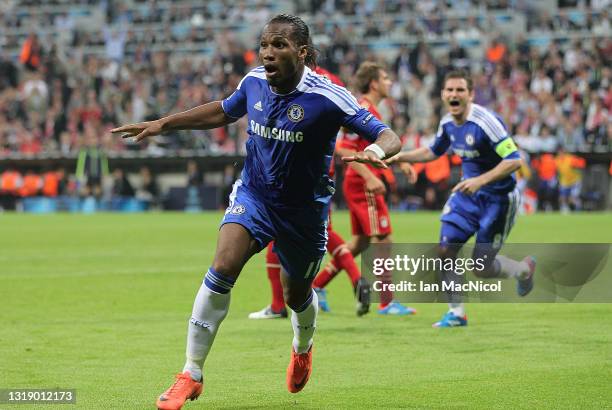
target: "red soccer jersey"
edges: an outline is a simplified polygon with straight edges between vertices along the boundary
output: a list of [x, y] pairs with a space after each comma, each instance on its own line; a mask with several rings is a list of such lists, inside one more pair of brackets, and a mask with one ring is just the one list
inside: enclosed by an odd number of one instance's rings
[[333, 84], [339, 85], [344, 87], [345, 85], [339, 77], [327, 70], [317, 66], [314, 70], [317, 74], [323, 75], [327, 77]]
[[[371, 142], [359, 135], [351, 133], [345, 133], [339, 143], [337, 147], [350, 149], [356, 151], [362, 151], [371, 144]], [[381, 120], [381, 116], [375, 105], [370, 102], [367, 98], [361, 97], [358, 101], [361, 106], [371, 112], [377, 119]], [[346, 171], [345, 176], [347, 178], [362, 178], [353, 168], [349, 166]], [[374, 173], [374, 175], [380, 178], [383, 174], [383, 170], [369, 165], [366, 166]]]
[[[321, 67], [317, 66], [314, 70], [317, 74], [323, 75], [327, 77], [333, 84], [339, 85], [344, 87], [344, 84], [340, 78], [327, 70]], [[332, 179], [335, 174], [335, 169], [334, 158], [332, 158], [329, 171], [329, 175]], [[340, 146], [339, 143], [342, 138], [338, 138], [336, 142], [336, 146]]]

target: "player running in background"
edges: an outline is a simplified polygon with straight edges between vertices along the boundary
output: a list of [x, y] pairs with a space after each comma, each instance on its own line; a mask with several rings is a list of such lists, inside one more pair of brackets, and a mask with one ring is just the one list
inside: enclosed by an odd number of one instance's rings
[[[481, 253], [487, 254], [484, 271], [473, 271], [477, 276], [491, 278], [517, 278], [517, 292], [521, 296], [528, 294], [533, 287], [534, 259], [529, 256], [519, 262], [497, 254], [513, 225], [519, 203], [519, 197], [513, 172], [519, 169], [521, 162], [516, 146], [506, 130], [504, 123], [497, 115], [483, 107], [473, 103], [473, 83], [468, 73], [463, 71], [452, 71], [445, 76], [441, 97], [448, 111], [440, 122], [436, 137], [431, 146], [400, 153], [387, 160], [388, 164], [399, 162], [429, 162], [442, 155], [450, 148], [462, 158], [463, 178], [455, 187], [442, 212], [439, 251], [440, 258], [454, 258], [471, 236], [476, 235], [476, 245], [474, 258], [482, 257]], [[466, 326], [467, 322], [463, 302], [451, 297], [450, 310], [433, 326], [438, 327]], [[455, 272], [443, 272], [447, 281]]]
[[[343, 190], [350, 213], [353, 237], [348, 246], [353, 256], [357, 256], [369, 246], [370, 242], [391, 244], [391, 223], [385, 199], [386, 188], [383, 180], [385, 170], [361, 163], [351, 161], [346, 171], [343, 186]], [[361, 106], [371, 113], [369, 118], [382, 119], [376, 108], [381, 100], [388, 97], [391, 85], [391, 81], [386, 71], [379, 64], [372, 62], [363, 62], [356, 72], [357, 88], [363, 94], [359, 100]], [[344, 157], [352, 156], [355, 152], [362, 151], [370, 143], [366, 137], [359, 134], [346, 133], [338, 144], [337, 152]], [[393, 301], [393, 292], [386, 290], [380, 293], [381, 300], [378, 310], [378, 314], [393, 315], [403, 315], [414, 314], [415, 310]], [[317, 277], [315, 286], [321, 289], [338, 273], [338, 267], [331, 261]], [[390, 272], [386, 272], [383, 276], [383, 281], [391, 282]], [[318, 294], [321, 299], [327, 299], [324, 291], [319, 290]], [[416, 174], [410, 173], [413, 177], [411, 182], [416, 181]]]
[[244, 77], [233, 94], [224, 100], [209, 103], [153, 121], [123, 126], [112, 130], [135, 137], [136, 142], [168, 130], [185, 129], [211, 129], [232, 123], [244, 115], [248, 116], [247, 154], [241, 178], [236, 181], [219, 232], [215, 256], [196, 296], [188, 328], [185, 366], [173, 385], [158, 398], [156, 405], [161, 409], [180, 409], [187, 399], [195, 399], [201, 394], [203, 386], [203, 366], [220, 325], [228, 312], [231, 290], [246, 262], [273, 240], [283, 271], [281, 275], [287, 303], [292, 311], [291, 322], [294, 334], [286, 380], [289, 392], [296, 393], [306, 385], [312, 370], [312, 345], [317, 313], [317, 296], [310, 286], [323, 256], [327, 239], [327, 214], [334, 187], [328, 173], [338, 129], [343, 126], [368, 137], [374, 143], [358, 155], [359, 160], [385, 167], [381, 159], [400, 150], [399, 137], [385, 125], [370, 116], [344, 88], [333, 85], [325, 78], [314, 73], [308, 66], [316, 66], [316, 56], [306, 24], [298, 17], [283, 14], [273, 17], [264, 27], [260, 40], [259, 57], [264, 65], [252, 70]]
[[[359, 317], [369, 312], [370, 300], [370, 285], [362, 276], [351, 253], [342, 237], [332, 229], [331, 214], [330, 210], [328, 225], [328, 235], [327, 250], [332, 258], [331, 264], [339, 271], [345, 270], [350, 278], [353, 289], [357, 299], [356, 312]], [[273, 249], [273, 241], [267, 246], [266, 259], [266, 271], [271, 286], [272, 300], [271, 304], [258, 311], [248, 314], [249, 319], [264, 319], [287, 318], [287, 312], [280, 277], [280, 262], [277, 255]], [[335, 75], [320, 67], [315, 67], [315, 73], [326, 76], [333, 84], [344, 86], [343, 82]], [[319, 308], [326, 312], [330, 310], [325, 298], [319, 298]], [[317, 281], [322, 277], [319, 273], [312, 284], [316, 292], [323, 285]], [[334, 178], [334, 163], [333, 158], [330, 165], [330, 177]]]

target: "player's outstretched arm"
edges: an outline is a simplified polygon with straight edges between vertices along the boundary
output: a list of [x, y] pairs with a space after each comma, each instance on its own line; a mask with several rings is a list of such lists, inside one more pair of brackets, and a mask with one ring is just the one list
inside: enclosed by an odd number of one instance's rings
[[429, 147], [421, 147], [416, 149], [399, 153], [383, 161], [388, 165], [396, 163], [409, 162], [407, 163], [427, 162], [431, 161], [437, 158], [437, 157]]
[[521, 159], [505, 159], [492, 169], [476, 177], [468, 178], [460, 182], [453, 188], [452, 192], [462, 192], [468, 194], [472, 194], [479, 190], [483, 186], [504, 178], [516, 171], [521, 167]]
[[418, 176], [417, 171], [409, 164], [419, 162], [428, 162], [438, 158], [429, 147], [422, 147], [420, 148], [399, 153], [383, 161], [388, 165], [399, 163], [401, 171], [402, 171], [410, 183], [416, 183]]
[[227, 116], [224, 111], [220, 101], [213, 102], [201, 105], [189, 110], [167, 116], [156, 120], [126, 125], [112, 129], [111, 133], [124, 133], [123, 138], [134, 137], [137, 142], [141, 141], [148, 137], [160, 134], [165, 131], [191, 129], [210, 129], [219, 127], [235, 121], [236, 119]]
[[343, 156], [342, 159], [346, 162], [352, 162], [367, 163], [379, 168], [387, 168], [387, 165], [383, 161], [383, 159], [396, 154], [401, 148], [401, 144], [398, 136], [391, 129], [386, 129], [380, 133], [380, 134], [374, 143], [366, 147], [364, 151], [358, 152], [350, 156]]
[[399, 152], [401, 149], [401, 143], [399, 138], [396, 133], [389, 129], [387, 129], [380, 133], [374, 144], [381, 148], [384, 152], [384, 158], [392, 156]]

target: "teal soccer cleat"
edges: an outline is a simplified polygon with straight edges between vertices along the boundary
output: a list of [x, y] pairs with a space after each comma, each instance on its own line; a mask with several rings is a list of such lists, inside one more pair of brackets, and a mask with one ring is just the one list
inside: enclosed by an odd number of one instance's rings
[[392, 302], [383, 308], [379, 308], [377, 312], [382, 315], [394, 315], [399, 316], [412, 315], [416, 313], [416, 310], [412, 308], [404, 306], [397, 302]]
[[533, 279], [536, 267], [536, 262], [535, 258], [531, 256], [526, 256], [523, 260], [529, 266], [529, 270], [526, 277], [522, 279], [518, 279], [517, 284], [517, 292], [519, 296], [523, 297], [530, 293], [531, 290], [533, 289], [534, 281]]
[[327, 300], [327, 293], [325, 289], [321, 288], [314, 288], [315, 293], [316, 292], [318, 299], [318, 305], [320, 310], [324, 312], [330, 312], [330, 308], [328, 303]]
[[454, 314], [453, 312], [449, 311], [443, 316], [441, 320], [433, 324], [432, 327], [440, 328], [445, 327], [443, 328], [450, 327], [456, 327], [467, 326], [467, 317], [465, 316], [461, 317]]

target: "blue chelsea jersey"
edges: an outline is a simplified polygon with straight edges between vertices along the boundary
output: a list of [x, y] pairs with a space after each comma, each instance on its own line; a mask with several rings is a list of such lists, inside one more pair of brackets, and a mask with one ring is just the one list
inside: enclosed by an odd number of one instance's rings
[[[498, 115], [477, 104], [472, 103], [466, 121], [461, 125], [457, 125], [450, 114], [446, 114], [440, 122], [436, 137], [430, 148], [436, 156], [444, 154], [450, 146], [456, 155], [461, 156], [462, 162], [463, 178], [476, 177], [492, 169], [504, 159], [520, 159], [519, 153], [508, 134], [504, 123]], [[497, 194], [505, 194], [512, 191], [517, 183], [512, 173], [510, 176], [486, 185], [481, 188], [482, 191]]]
[[342, 125], [372, 141], [387, 127], [359, 105], [355, 99], [345, 88], [333, 84], [326, 78], [305, 67], [301, 80], [293, 92], [282, 95], [274, 93], [267, 82], [263, 67], [257, 67], [249, 72], [242, 80], [234, 93], [221, 102], [227, 116], [237, 118], [247, 115], [249, 136], [246, 142], [247, 155], [241, 177], [244, 187], [258, 194], [262, 199], [275, 206], [284, 207], [306, 207], [318, 202], [325, 204], [329, 202], [334, 191], [334, 185], [328, 174], [338, 132]]

